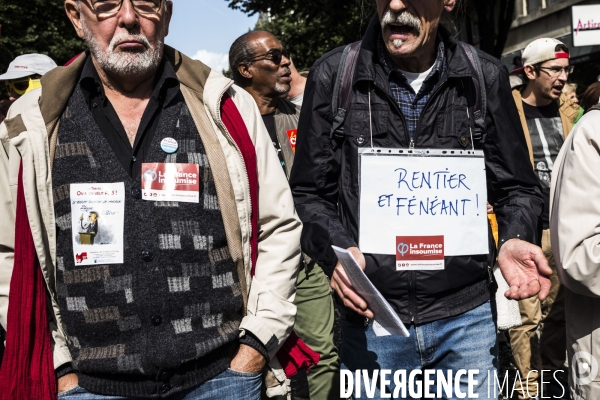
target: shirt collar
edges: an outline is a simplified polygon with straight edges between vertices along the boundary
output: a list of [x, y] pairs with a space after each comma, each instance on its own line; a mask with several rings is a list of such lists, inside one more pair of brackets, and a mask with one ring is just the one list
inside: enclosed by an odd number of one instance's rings
[[[155, 76], [155, 85], [151, 98], [156, 101], [165, 105], [169, 104], [172, 99], [176, 96], [179, 91], [179, 82], [174, 69], [170, 61], [167, 57], [163, 57]], [[79, 80], [79, 84], [89, 98], [96, 96], [100, 96], [103, 101], [105, 97], [104, 89], [97, 71], [92, 61], [92, 57], [88, 57], [86, 61]]]
[[[406, 78], [399, 69], [395, 67], [385, 48], [382, 36], [380, 33], [377, 43], [377, 47], [378, 59], [384, 70], [385, 74], [389, 77], [393, 72], [403, 80], [406, 80]], [[436, 40], [437, 46], [437, 55], [432, 70], [425, 80], [428, 80], [437, 73], [439, 77], [443, 74], [445, 63], [445, 48], [442, 35], [438, 31]]]

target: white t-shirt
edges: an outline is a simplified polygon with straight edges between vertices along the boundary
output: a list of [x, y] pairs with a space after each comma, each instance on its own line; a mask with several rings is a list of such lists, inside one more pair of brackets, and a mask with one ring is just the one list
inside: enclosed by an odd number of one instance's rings
[[418, 94], [421, 87], [425, 80], [428, 76], [432, 70], [435, 63], [429, 69], [421, 73], [416, 73], [400, 70], [407, 79], [408, 84], [410, 84], [415, 92], [415, 94]]
[[303, 97], [304, 93], [303, 91], [302, 93], [295, 97], [289, 100], [291, 102], [296, 105], [301, 106], [302, 106], [303, 101]]

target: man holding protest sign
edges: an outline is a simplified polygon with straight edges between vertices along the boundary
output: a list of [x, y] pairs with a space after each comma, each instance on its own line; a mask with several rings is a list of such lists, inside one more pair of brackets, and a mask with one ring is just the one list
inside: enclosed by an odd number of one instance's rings
[[[315, 63], [309, 76], [299, 125], [296, 157], [290, 180], [298, 213], [304, 224], [301, 246], [331, 277], [331, 284], [342, 303], [343, 363], [349, 370], [478, 370], [469, 392], [485, 398], [497, 364], [496, 332], [490, 302], [491, 270], [497, 250], [486, 219], [486, 200], [494, 207], [499, 223], [499, 265], [510, 287], [505, 296], [514, 299], [548, 295], [550, 270], [539, 246], [539, 217], [543, 208], [539, 183], [528, 162], [524, 136], [512, 98], [507, 71], [498, 60], [453, 39], [440, 22], [456, 7], [456, 0], [429, 0], [421, 1], [377, 0], [377, 13], [360, 44], [334, 50]], [[353, 288], [331, 249], [331, 245], [348, 249], [376, 287], [408, 327], [411, 337], [393, 336], [370, 321], [375, 317], [365, 301]], [[380, 380], [375, 397], [395, 391], [399, 383]], [[467, 393], [467, 378], [454, 385]], [[411, 398], [419, 398], [416, 383], [410, 387]], [[342, 112], [331, 104], [342, 104]]]

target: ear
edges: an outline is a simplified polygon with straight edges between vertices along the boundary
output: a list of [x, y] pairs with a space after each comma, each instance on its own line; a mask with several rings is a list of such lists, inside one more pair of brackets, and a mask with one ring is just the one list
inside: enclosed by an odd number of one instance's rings
[[524, 72], [528, 79], [531, 80], [535, 80], [537, 76], [536, 73], [536, 71], [533, 65], [526, 65], [524, 68]]
[[239, 64], [238, 67], [238, 73], [243, 77], [246, 79], [252, 79], [253, 75], [251, 71], [250, 70], [251, 65], [243, 64]]
[[78, 5], [76, 0], [66, 0], [64, 5], [66, 13], [69, 19], [73, 25], [75, 29], [77, 34], [80, 38], [84, 38], [83, 30], [81, 24], [81, 16]]
[[452, 12], [456, 5], [457, 1], [458, 0], [444, 0], [444, 10], [449, 13]]
[[165, 37], [168, 35], [171, 18], [173, 14], [173, 2], [171, 1], [166, 1], [165, 5], [166, 9], [165, 14]]

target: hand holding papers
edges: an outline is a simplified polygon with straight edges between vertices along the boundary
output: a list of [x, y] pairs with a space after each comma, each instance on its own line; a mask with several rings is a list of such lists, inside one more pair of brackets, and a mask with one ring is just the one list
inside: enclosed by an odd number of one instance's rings
[[[331, 286], [336, 292], [345, 306], [359, 315], [369, 319], [373, 319], [373, 313], [368, 307], [367, 303], [354, 289], [340, 261], [338, 261], [331, 278]], [[348, 251], [353, 257], [354, 262], [357, 263], [359, 269], [364, 269], [365, 261], [363, 254], [357, 247], [351, 247], [343, 251]]]
[[351, 253], [347, 250], [334, 246], [332, 246], [354, 290], [367, 302], [369, 309], [373, 311], [375, 321], [373, 325], [375, 332], [379, 337], [388, 334], [396, 334], [409, 337], [409, 333], [397, 314], [370, 281], [366, 276]]

